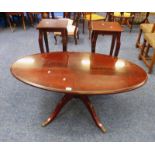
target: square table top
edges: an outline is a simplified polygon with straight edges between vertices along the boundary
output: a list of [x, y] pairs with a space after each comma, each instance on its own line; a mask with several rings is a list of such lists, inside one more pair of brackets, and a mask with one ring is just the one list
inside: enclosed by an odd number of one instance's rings
[[119, 23], [117, 22], [112, 22], [98, 21], [92, 21], [92, 31], [101, 31], [116, 32], [122, 32], [123, 30], [123, 29]]
[[53, 29], [58, 28], [62, 29], [67, 28], [68, 22], [68, 20], [62, 19], [42, 19], [37, 26], [37, 29]]

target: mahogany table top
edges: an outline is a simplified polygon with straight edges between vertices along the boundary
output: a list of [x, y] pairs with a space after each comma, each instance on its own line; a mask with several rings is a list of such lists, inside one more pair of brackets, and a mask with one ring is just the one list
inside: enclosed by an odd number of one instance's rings
[[101, 31], [116, 32], [122, 32], [123, 30], [123, 29], [119, 23], [117, 22], [112, 22], [98, 21], [92, 21], [92, 30], [95, 31]]
[[90, 95], [97, 94], [108, 94], [119, 93], [129, 91], [137, 88], [143, 85], [147, 80], [147, 75], [145, 71], [141, 68], [135, 64], [123, 59], [116, 58], [109, 56], [101, 54], [96, 53], [78, 52], [61, 52], [57, 51], [59, 52], [54, 52], [41, 54], [37, 54], [24, 57], [16, 61], [11, 67], [11, 71], [14, 76], [19, 80], [36, 87], [48, 90], [65, 93], [80, 94], [86, 94]]
[[68, 21], [63, 19], [42, 19], [37, 26], [37, 29], [48, 29], [51, 28], [49, 29], [56, 28], [67, 28]]

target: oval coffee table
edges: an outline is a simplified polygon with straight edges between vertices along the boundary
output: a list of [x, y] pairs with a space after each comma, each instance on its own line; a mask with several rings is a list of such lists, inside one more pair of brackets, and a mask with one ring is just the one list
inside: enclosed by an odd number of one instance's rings
[[52, 53], [37, 54], [24, 57], [18, 60], [12, 65], [11, 69], [11, 73], [19, 80], [33, 86], [47, 90], [52, 91], [63, 93], [66, 94], [62, 98], [58, 103], [55, 109], [51, 114], [42, 124], [42, 126], [46, 126], [48, 124], [53, 121], [65, 104], [70, 100], [75, 97], [81, 99], [86, 106], [90, 113], [97, 126], [104, 132], [106, 131], [105, 127], [100, 121], [87, 95], [109, 94], [120, 93], [130, 91], [139, 87], [143, 85], [147, 80], [147, 74], [143, 69], [136, 65], [126, 60], [116, 58], [102, 54], [81, 52], [50, 52]]

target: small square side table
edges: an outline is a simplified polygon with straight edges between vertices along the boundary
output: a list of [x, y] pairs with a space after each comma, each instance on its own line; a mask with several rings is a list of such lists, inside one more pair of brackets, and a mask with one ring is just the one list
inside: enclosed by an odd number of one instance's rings
[[118, 22], [111, 22], [97, 21], [93, 21], [92, 23], [92, 27], [91, 44], [91, 52], [95, 53], [96, 43], [98, 35], [112, 35], [112, 39], [110, 53], [111, 57], [113, 55], [114, 45], [115, 47], [115, 43], [116, 41], [115, 53], [114, 51], [114, 56], [117, 57], [119, 53], [120, 45], [121, 44], [120, 41], [121, 33], [123, 30], [121, 26]]
[[44, 53], [43, 38], [44, 35], [44, 38], [46, 49], [47, 54], [49, 51], [49, 47], [48, 43], [47, 32], [61, 32], [62, 36], [63, 51], [67, 51], [67, 26], [68, 22], [67, 20], [55, 19], [42, 19], [37, 26], [37, 28], [39, 31], [39, 36], [38, 40], [41, 53]]

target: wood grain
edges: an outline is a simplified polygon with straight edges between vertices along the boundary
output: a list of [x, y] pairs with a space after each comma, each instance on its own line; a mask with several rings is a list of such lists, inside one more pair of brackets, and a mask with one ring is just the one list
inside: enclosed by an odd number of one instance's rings
[[81, 52], [63, 52], [59, 52], [45, 53], [41, 54], [37, 54], [25, 57], [18, 60], [12, 65], [11, 70], [12, 74], [19, 80], [36, 87], [48, 90], [53, 91], [72, 94], [86, 94], [90, 95], [95, 94], [108, 94], [119, 93], [129, 91], [137, 88], [143, 85], [147, 80], [147, 75], [145, 71], [137, 65], [130, 62], [126, 60], [116, 58], [102, 54]]

